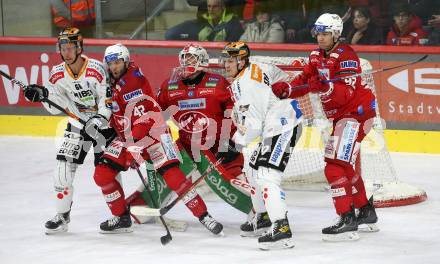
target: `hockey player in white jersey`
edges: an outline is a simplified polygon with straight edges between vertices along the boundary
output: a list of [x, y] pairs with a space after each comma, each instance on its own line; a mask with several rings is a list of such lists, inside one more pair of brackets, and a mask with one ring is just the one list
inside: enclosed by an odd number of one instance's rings
[[30, 85], [24, 91], [25, 98], [33, 102], [42, 102], [43, 106], [52, 114], [57, 114], [61, 112], [43, 101], [47, 99], [59, 105], [83, 120], [87, 121], [85, 126], [73, 118], [69, 118], [63, 141], [57, 153], [57, 165], [54, 176], [54, 185], [55, 191], [53, 196], [56, 204], [56, 215], [45, 223], [46, 234], [58, 233], [67, 231], [70, 220], [70, 212], [74, 188], [73, 182], [77, 166], [83, 162], [90, 147], [94, 145], [95, 164], [109, 140], [114, 137], [114, 130], [108, 127], [108, 123], [111, 113], [111, 92], [107, 85], [106, 73], [101, 62], [82, 55], [83, 49], [83, 40], [80, 31], [76, 28], [66, 28], [58, 36], [57, 49], [60, 53], [63, 63], [53, 67], [49, 79], [48, 86]]
[[271, 89], [272, 83], [288, 78], [287, 74], [275, 66], [267, 64], [249, 62], [250, 50], [244, 42], [233, 42], [226, 45], [222, 52], [222, 57], [227, 77], [234, 78], [231, 88], [234, 103], [233, 112], [233, 120], [238, 129], [233, 138], [234, 142], [240, 146], [249, 148], [253, 142], [259, 141], [258, 146], [253, 148], [251, 156], [245, 155], [245, 173], [252, 188], [251, 195], [253, 205], [256, 211], [256, 219], [248, 223], [249, 228], [253, 226], [255, 233], [264, 226], [264, 215], [267, 213], [272, 224], [270, 229], [258, 238], [259, 247], [264, 250], [276, 248], [293, 248], [292, 234], [287, 217], [287, 207], [285, 201], [285, 193], [280, 186], [283, 174], [299, 133], [298, 126], [302, 119], [302, 113], [299, 108], [297, 100], [280, 100], [273, 93]]

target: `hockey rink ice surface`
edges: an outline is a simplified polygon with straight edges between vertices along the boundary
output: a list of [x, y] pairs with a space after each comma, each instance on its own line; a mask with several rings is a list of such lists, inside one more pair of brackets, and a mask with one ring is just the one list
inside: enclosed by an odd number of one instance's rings
[[[186, 232], [172, 232], [173, 240], [166, 246], [161, 246], [160, 239], [166, 232], [159, 224], [134, 225], [134, 233], [106, 235], [98, 233], [100, 223], [110, 217], [110, 213], [98, 188], [93, 181], [93, 168], [91, 154], [83, 166], [79, 167], [74, 184], [75, 192], [68, 233], [49, 236], [44, 234], [44, 223], [55, 214], [52, 196], [52, 177], [55, 166], [55, 140], [51, 138], [23, 137], [0, 137], [0, 264], [25, 263], [95, 263], [128, 263], [204, 263], [242, 263], [289, 263], [294, 264], [335, 263], [440, 263], [440, 155], [397, 153], [390, 153], [400, 180], [419, 186], [427, 192], [428, 200], [420, 204], [395, 208], [378, 209], [380, 233], [361, 234], [361, 240], [354, 242], [330, 243], [321, 241], [321, 228], [333, 223], [335, 216], [329, 193], [321, 192], [288, 192], [289, 219], [293, 228], [295, 245], [293, 249], [278, 251], [259, 251], [255, 238], [242, 238], [239, 234], [239, 226], [247, 217], [225, 203], [210, 196], [206, 198], [210, 213], [224, 225], [225, 237], [217, 237], [208, 232], [189, 212], [181, 203], [166, 216], [188, 222], [189, 226]], [[140, 182], [136, 174], [132, 170], [122, 177], [126, 194], [130, 194]]]

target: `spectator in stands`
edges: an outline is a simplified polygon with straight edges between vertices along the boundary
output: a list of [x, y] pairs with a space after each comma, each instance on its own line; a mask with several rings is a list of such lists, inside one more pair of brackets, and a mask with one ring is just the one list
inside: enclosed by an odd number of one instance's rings
[[198, 35], [198, 41], [225, 41], [229, 42], [233, 41], [237, 41], [242, 34], [243, 33], [243, 29], [239, 20], [234, 14], [228, 13], [225, 7], [223, 0], [207, 0], [207, 8], [208, 12], [203, 15], [205, 22], [201, 30]]
[[308, 0], [304, 2], [304, 7], [306, 15], [306, 22], [303, 29], [298, 30], [296, 37], [297, 41], [304, 43], [316, 43], [316, 39], [312, 38], [312, 36], [310, 32], [314, 24], [317, 19], [321, 14], [326, 13], [338, 14], [342, 19], [344, 23], [349, 17], [351, 10], [348, 4], [348, 0]]
[[255, 21], [247, 24], [244, 34], [240, 38], [241, 41], [248, 42], [284, 42], [284, 30], [277, 16], [272, 16], [270, 13], [270, 6], [269, 2], [258, 2], [255, 7], [254, 12]]
[[169, 29], [165, 35], [165, 39], [170, 40], [188, 40], [211, 41], [237, 41], [244, 31], [237, 16], [227, 11], [223, 0], [207, 0], [206, 2], [202, 2], [198, 9], [197, 20], [186, 21]]
[[76, 27], [81, 29], [81, 32], [84, 37], [90, 37], [94, 36], [94, 29], [95, 21], [96, 17], [94, 8], [95, 2], [94, 0], [50, 0], [51, 6], [51, 12], [55, 28], [53, 29], [54, 33], [58, 34], [62, 29], [69, 27]]
[[394, 7], [393, 14], [394, 23], [392, 26], [390, 31], [388, 32], [386, 44], [391, 45], [423, 45], [427, 44], [428, 40], [427, 36], [427, 32], [422, 29], [421, 25], [421, 21], [419, 17], [412, 15], [410, 8], [408, 4], [402, 4]]
[[428, 45], [440, 45], [440, 15], [432, 15], [431, 19], [429, 20], [428, 21], [428, 25], [430, 26], [431, 30], [430, 34], [429, 35]]
[[367, 7], [358, 7], [353, 10], [353, 18], [352, 20], [353, 24], [353, 28], [348, 34], [346, 39], [349, 44], [374, 45], [378, 45], [382, 44], [382, 35], [381, 30], [377, 28], [372, 20], [371, 13]]

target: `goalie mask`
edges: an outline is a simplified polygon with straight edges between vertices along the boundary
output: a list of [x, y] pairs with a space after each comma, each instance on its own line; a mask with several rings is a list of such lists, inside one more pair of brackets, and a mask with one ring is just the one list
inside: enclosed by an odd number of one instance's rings
[[171, 80], [176, 81], [189, 78], [197, 73], [202, 71], [209, 66], [209, 56], [206, 50], [202, 47], [198, 45], [189, 44], [182, 49], [179, 54], [179, 62], [180, 66], [173, 69], [172, 75], [171, 76]]
[[342, 33], [343, 29], [343, 22], [339, 15], [335, 14], [324, 13], [316, 21], [312, 29], [312, 35], [315, 39], [318, 34], [318, 33], [327, 32], [331, 32], [333, 37], [334, 42], [337, 42]]

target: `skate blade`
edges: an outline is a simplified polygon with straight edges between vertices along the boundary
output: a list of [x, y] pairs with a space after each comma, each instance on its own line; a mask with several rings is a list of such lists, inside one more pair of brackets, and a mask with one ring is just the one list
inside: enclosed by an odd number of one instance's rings
[[363, 233], [367, 233], [378, 232], [380, 230], [375, 223], [373, 224], [362, 224], [358, 226], [358, 231]]
[[116, 230], [108, 231], [100, 230], [99, 233], [104, 234], [113, 234], [130, 233], [134, 231], [130, 228], [120, 228]]
[[272, 242], [266, 242], [258, 243], [260, 250], [265, 250], [263, 251], [272, 250], [279, 250], [292, 248], [295, 246], [292, 238], [285, 238], [287, 239], [282, 239], [278, 241]]
[[351, 241], [355, 241], [359, 239], [360, 238], [358, 232], [356, 231], [348, 231], [350, 232], [346, 232], [338, 234], [323, 234], [322, 240], [328, 242], [338, 242]]
[[56, 229], [46, 229], [45, 234], [48, 235], [54, 235], [67, 232], [68, 231], [68, 227], [67, 225], [63, 225], [58, 228]]
[[255, 230], [257, 231], [252, 231], [248, 232], [246, 231], [242, 231], [240, 232], [240, 236], [245, 237], [259, 237], [269, 229], [269, 227], [267, 228], [262, 228]]
[[[183, 221], [174, 220], [169, 218], [165, 218], [164, 216], [164, 219], [167, 225], [172, 231], [179, 232], [185, 232], [188, 226], [187, 222]], [[156, 224], [162, 224], [161, 221], [159, 217], [155, 217]]]

